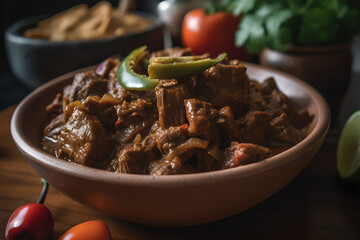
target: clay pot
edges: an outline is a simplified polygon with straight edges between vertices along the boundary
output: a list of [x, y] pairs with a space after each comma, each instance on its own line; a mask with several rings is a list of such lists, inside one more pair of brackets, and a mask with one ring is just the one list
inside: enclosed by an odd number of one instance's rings
[[346, 92], [350, 79], [352, 57], [351, 57], [350, 44], [341, 44], [343, 45], [338, 45], [322, 47], [294, 47], [290, 48], [285, 52], [280, 52], [267, 48], [262, 51], [260, 55], [260, 64], [286, 72], [298, 77], [312, 85], [324, 96], [330, 107], [332, 114], [332, 119], [336, 119], [340, 109], [342, 101]]

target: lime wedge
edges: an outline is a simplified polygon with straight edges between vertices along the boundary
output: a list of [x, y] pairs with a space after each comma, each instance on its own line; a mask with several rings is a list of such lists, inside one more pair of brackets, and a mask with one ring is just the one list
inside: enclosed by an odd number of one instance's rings
[[337, 150], [337, 168], [339, 173], [342, 178], [348, 180], [353, 181], [360, 182], [360, 110], [351, 115], [345, 124], [340, 137]]

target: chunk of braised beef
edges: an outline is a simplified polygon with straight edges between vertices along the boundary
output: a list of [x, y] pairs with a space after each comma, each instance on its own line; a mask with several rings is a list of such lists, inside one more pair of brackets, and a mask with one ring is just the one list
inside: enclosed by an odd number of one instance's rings
[[304, 136], [303, 132], [295, 128], [288, 117], [287, 114], [283, 113], [278, 116], [275, 117], [269, 122], [271, 134], [270, 135], [272, 140], [276, 140], [282, 142], [290, 143], [295, 144], [301, 141], [304, 137]]
[[44, 134], [45, 138], [51, 139], [52, 141], [56, 141], [64, 124], [64, 116], [63, 114], [59, 114], [59, 115], [52, 119], [50, 123], [44, 128]]
[[174, 48], [169, 48], [162, 50], [159, 51], [155, 51], [151, 53], [151, 57], [163, 57], [167, 56], [174, 57], [187, 56], [191, 56], [192, 54], [191, 50], [190, 48], [172, 47]]
[[100, 76], [104, 78], [109, 78], [109, 75], [111, 75], [111, 72], [115, 70], [115, 68], [119, 65], [120, 61], [118, 58], [115, 58], [111, 57], [109, 58], [108, 58], [99, 64], [96, 69], [96, 73]]
[[155, 102], [156, 98], [154, 90], [140, 91], [135, 91], [127, 90], [120, 86], [118, 79], [114, 78], [110, 78], [108, 82], [107, 91], [107, 93], [120, 100], [123, 101], [125, 100], [129, 102], [130, 101], [138, 99], [136, 98], [141, 98], [146, 100], [148, 101]]
[[269, 151], [269, 149], [256, 144], [248, 143], [244, 143], [232, 142], [230, 146], [225, 150], [225, 168], [231, 168], [256, 162], [264, 159]]
[[244, 141], [245, 137], [243, 132], [241, 131], [239, 127], [239, 123], [235, 120], [231, 109], [229, 106], [227, 106], [222, 108], [218, 111], [219, 115], [218, 119], [216, 120], [216, 124], [219, 129], [219, 133], [221, 137], [221, 141], [219, 143], [221, 147], [223, 147], [227, 146], [233, 141], [237, 141], [241, 142]]
[[190, 78], [186, 80], [164, 80], [160, 81], [159, 85], [155, 89], [157, 101], [157, 107], [159, 115], [159, 120], [161, 128], [165, 129], [174, 126], [178, 126], [183, 125], [186, 121], [186, 115], [184, 103], [184, 100], [193, 97], [193, 82]]
[[249, 103], [247, 107], [247, 110], [250, 111], [264, 111], [268, 109], [266, 106], [265, 96], [264, 95], [261, 91], [263, 89], [263, 85], [257, 81], [251, 80], [249, 82]]
[[149, 167], [149, 174], [152, 175], [158, 176], [165, 175], [186, 174], [195, 173], [197, 172], [197, 169], [192, 165], [187, 163], [183, 164], [179, 161], [175, 162], [167, 162], [163, 160], [158, 160], [160, 161], [155, 161], [150, 164]]
[[121, 149], [117, 154], [118, 166], [117, 172], [122, 173], [143, 174], [148, 173], [148, 166], [151, 161], [155, 160], [157, 156], [152, 151], [148, 151], [146, 148], [141, 145], [137, 144], [131, 146], [127, 146]]
[[94, 95], [98, 96], [102, 96], [107, 92], [108, 80], [96, 74], [94, 70], [90, 70], [90, 71], [78, 73], [75, 76], [71, 86], [66, 92], [68, 94], [64, 94], [64, 98], [66, 98], [66, 102], [68, 103], [72, 102], [76, 100], [80, 100], [81, 101], [86, 99], [86, 97]]
[[117, 117], [116, 112], [114, 106], [120, 104], [120, 100], [115, 98], [108, 94], [104, 94], [102, 98], [98, 96], [91, 96], [87, 97], [83, 103], [89, 113], [96, 116], [100, 121], [106, 129], [113, 132], [115, 129], [115, 122], [117, 121]]
[[66, 123], [73, 113], [76, 107], [77, 108], [78, 108], [82, 110], [82, 111], [86, 111], [85, 107], [84, 107], [83, 103], [82, 103], [78, 100], [76, 101], [75, 101], [65, 106], [63, 113], [64, 119], [64, 123]]
[[184, 142], [189, 138], [189, 135], [187, 130], [185, 130], [179, 126], [175, 126], [177, 127], [171, 127], [167, 129], [158, 131], [156, 138], [157, 143], [157, 147], [162, 154], [168, 154], [170, 150], [174, 148]]
[[123, 100], [127, 99], [129, 98], [129, 94], [128, 91], [121, 87], [117, 79], [116, 78], [112, 78], [108, 80], [107, 91], [107, 93], [111, 95], [116, 98]]
[[46, 126], [44, 130], [43, 135], [44, 136], [41, 142], [43, 149], [47, 152], [51, 154], [56, 154], [57, 150], [57, 141], [59, 137], [60, 133], [61, 130], [64, 124], [64, 119], [63, 114], [59, 114], [59, 115], [52, 119], [50, 123]]
[[134, 100], [138, 98], [140, 98], [150, 102], [156, 103], [156, 97], [155, 90], [139, 91], [133, 90], [131, 90], [129, 91], [131, 95], [131, 99]]
[[208, 140], [212, 140], [218, 143], [219, 139], [219, 134], [216, 127], [215, 122], [216, 117], [217, 118], [218, 114], [217, 110], [213, 108], [211, 104], [207, 102], [201, 101], [197, 99], [188, 99], [183, 102], [185, 103], [186, 115], [187, 121], [188, 119], [189, 126], [188, 130], [191, 136], [193, 136]]
[[153, 103], [140, 98], [136, 99], [136, 100], [128, 102], [127, 101], [123, 101], [121, 105], [117, 105], [116, 107], [117, 117], [118, 115], [120, 121], [127, 121], [126, 117], [134, 117], [139, 116], [143, 118], [147, 117], [152, 111], [153, 109]]
[[114, 143], [110, 136], [96, 116], [90, 114], [86, 112], [84, 107], [80, 107], [77, 105], [72, 108], [68, 108], [71, 112], [70, 116], [61, 130], [58, 140], [58, 156], [62, 158], [68, 158], [82, 165], [96, 167], [104, 167], [109, 157], [113, 152]]
[[265, 79], [262, 84], [262, 88], [260, 89], [259, 89], [263, 94], [267, 95], [271, 94], [273, 90], [277, 90], [278, 88], [274, 78], [272, 77], [268, 77], [270, 78]]
[[158, 116], [155, 110], [153, 103], [140, 98], [129, 102], [124, 100], [121, 104], [114, 107], [118, 118], [115, 123], [115, 127], [117, 132], [117, 136], [120, 143], [126, 143], [130, 142], [139, 134], [143, 137], [147, 136], [152, 127], [154, 122], [157, 120]]
[[50, 104], [46, 106], [45, 110], [48, 112], [55, 113], [53, 114], [58, 114], [62, 113], [63, 109], [63, 95], [60, 93], [58, 93]]
[[268, 99], [268, 107], [272, 109], [279, 109], [285, 112], [288, 116], [290, 120], [296, 128], [303, 128], [311, 121], [311, 117], [308, 111], [304, 109], [302, 109], [294, 102], [289, 98], [281, 91], [278, 88], [274, 79], [275, 78], [269, 78], [264, 81], [263, 86], [264, 86], [262, 92], [269, 95], [266, 99]]
[[246, 74], [246, 68], [243, 64], [237, 65], [228, 65], [219, 63], [205, 71], [196, 78], [195, 90], [196, 96], [203, 100], [212, 104], [215, 108], [219, 109], [225, 106], [230, 106], [236, 119], [241, 114], [244, 108], [248, 105], [249, 85], [249, 80]]
[[140, 139], [142, 147], [144, 147], [146, 151], [151, 151], [155, 153], [156, 154], [160, 154], [160, 153], [157, 147], [157, 135], [159, 131], [160, 127], [159, 128], [159, 123], [158, 121], [154, 121], [149, 131], [148, 135], [147, 135]]
[[147, 151], [152, 151], [158, 153], [159, 153], [159, 151], [157, 147], [157, 140], [156, 133], [153, 133], [146, 136], [141, 143], [142, 145], [146, 150]]
[[222, 165], [220, 159], [216, 159], [212, 156], [209, 154], [207, 150], [198, 150], [195, 156], [196, 162], [196, 167], [199, 172], [203, 172], [212, 171], [216, 170], [221, 169]]
[[265, 143], [270, 132], [269, 131], [269, 122], [272, 118], [273, 117], [271, 113], [260, 111], [254, 111], [247, 113], [241, 121], [241, 126], [245, 131], [245, 142], [247, 142], [262, 145]]

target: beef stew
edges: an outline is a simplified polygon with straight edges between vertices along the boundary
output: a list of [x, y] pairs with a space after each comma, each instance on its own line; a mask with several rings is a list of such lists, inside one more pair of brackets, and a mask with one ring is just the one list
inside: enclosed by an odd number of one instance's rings
[[[86, 166], [122, 173], [161, 175], [184, 174], [218, 170], [236, 167], [260, 161], [286, 150], [299, 142], [306, 136], [305, 131], [312, 118], [308, 112], [298, 106], [278, 88], [274, 79], [270, 77], [261, 83], [249, 78], [246, 72], [246, 66], [237, 60], [226, 59], [198, 75], [183, 79], [160, 80], [155, 89], [144, 91], [126, 90], [119, 85], [116, 76], [117, 67], [121, 61], [116, 58], [109, 58], [99, 65], [98, 69], [76, 74], [72, 84], [64, 88], [46, 108], [51, 116], [43, 134], [42, 145], [44, 150], [62, 159]], [[149, 56], [175, 56], [191, 55], [189, 49], [173, 48], [151, 53]]]

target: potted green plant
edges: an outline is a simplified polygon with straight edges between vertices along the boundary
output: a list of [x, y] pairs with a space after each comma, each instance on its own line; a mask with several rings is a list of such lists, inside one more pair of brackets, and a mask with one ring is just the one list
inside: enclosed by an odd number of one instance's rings
[[244, 46], [251, 54], [259, 54], [259, 63], [264, 65], [290, 73], [308, 82], [320, 91], [328, 102], [335, 118], [341, 105], [341, 101], [347, 89], [351, 68], [351, 61], [350, 44], [352, 37], [360, 31], [360, 17], [358, 5], [359, 1], [332, 0], [225, 0], [226, 4], [232, 5], [233, 14], [243, 13], [244, 15], [235, 36], [235, 45]]

